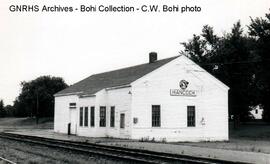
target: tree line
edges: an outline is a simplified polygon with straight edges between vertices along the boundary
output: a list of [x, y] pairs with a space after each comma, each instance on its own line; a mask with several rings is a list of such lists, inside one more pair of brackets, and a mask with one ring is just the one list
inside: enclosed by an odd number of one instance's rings
[[267, 13], [264, 18], [250, 18], [251, 22], [247, 27], [247, 32], [244, 32], [243, 28], [241, 25], [240, 21], [236, 22], [231, 29], [231, 31], [219, 36], [214, 32], [214, 28], [208, 25], [203, 26], [201, 34], [198, 35], [194, 34], [192, 38], [186, 42], [180, 44], [184, 45], [184, 50], [180, 52], [187, 56], [197, 63], [224, 83], [230, 87], [229, 94], [229, 114], [234, 116], [234, 120], [245, 121], [249, 120], [251, 116], [249, 111], [258, 105], [264, 109], [263, 115], [263, 119], [270, 122], [270, 100], [269, 102], [270, 94], [270, 13]]
[[14, 105], [10, 105], [4, 106], [4, 104], [3, 100], [0, 100], [0, 117], [10, 116], [13, 117], [52, 117], [54, 114], [54, 97], [53, 95], [59, 91], [64, 89], [68, 86], [62, 78], [58, 77], [44, 76], [42, 76], [27, 82], [25, 81], [21, 82], [21, 91], [19, 95], [14, 102]]

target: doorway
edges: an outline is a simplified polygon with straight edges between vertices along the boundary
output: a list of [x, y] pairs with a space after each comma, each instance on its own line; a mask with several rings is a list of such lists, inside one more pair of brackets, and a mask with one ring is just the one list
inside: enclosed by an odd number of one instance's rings
[[126, 111], [122, 111], [121, 113], [120, 111], [120, 136], [118, 137], [123, 138], [127, 138], [131, 137], [129, 135], [130, 126], [129, 128], [129, 119], [127, 118], [128, 116]]
[[70, 121], [71, 125], [70, 130], [71, 134], [76, 134], [77, 132], [77, 115], [76, 108], [74, 109], [70, 109]]
[[120, 129], [125, 129], [125, 113], [121, 113], [120, 116]]

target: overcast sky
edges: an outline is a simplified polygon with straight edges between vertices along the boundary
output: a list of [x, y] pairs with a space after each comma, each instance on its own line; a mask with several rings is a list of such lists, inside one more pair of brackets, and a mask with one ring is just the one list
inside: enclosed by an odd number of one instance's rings
[[[68, 84], [72, 84], [81, 80], [93, 74], [143, 63], [148, 62], [148, 52], [153, 51], [158, 52], [158, 59], [165, 58], [177, 55], [182, 48], [179, 42], [184, 42], [191, 38], [193, 34], [200, 34], [203, 25], [208, 24], [214, 27], [215, 32], [219, 34], [229, 31], [232, 26], [237, 20], [241, 20], [242, 25], [248, 25], [250, 21], [249, 16], [256, 17], [264, 17], [265, 13], [269, 12], [270, 0], [183, 0], [153, 1], [139, 0], [91, 1], [41, 0], [37, 1], [23, 0], [1, 0], [0, 7], [0, 99], [3, 99], [5, 104], [12, 104], [15, 99], [20, 93], [20, 82], [32, 80], [42, 75], [49, 75], [63, 77]], [[201, 13], [109, 13], [105, 14], [97, 13], [21, 13], [10, 13], [9, 6], [13, 4], [28, 4], [73, 6], [78, 7], [82, 4], [88, 5], [109, 4], [116, 4], [134, 5], [137, 7], [144, 4], [158, 4], [161, 6], [164, 4], [179, 4], [181, 7], [187, 5], [192, 6], [196, 5], [202, 8]]]

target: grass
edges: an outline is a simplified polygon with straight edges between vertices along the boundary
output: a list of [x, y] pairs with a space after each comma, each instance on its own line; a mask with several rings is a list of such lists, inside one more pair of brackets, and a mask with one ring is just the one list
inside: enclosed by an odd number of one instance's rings
[[39, 124], [36, 124], [36, 119], [34, 118], [0, 118], [0, 130], [7, 129], [18, 129], [22, 128], [37, 129], [52, 129], [53, 127], [53, 118], [49, 117], [50, 118], [40, 118], [39, 120]]
[[244, 124], [240, 125], [237, 129], [234, 129], [232, 125], [230, 125], [230, 137], [229, 141], [221, 142], [209, 142], [189, 143], [187, 142], [183, 143], [179, 143], [177, 144], [184, 145], [193, 146], [204, 147], [222, 149], [233, 150], [244, 151], [262, 153], [270, 154], [270, 124], [267, 124], [256, 123], [252, 124]]
[[232, 125], [230, 125], [230, 138], [234, 138], [238, 139], [243, 138], [254, 140], [270, 140], [270, 124], [265, 124], [255, 123], [253, 124], [244, 124], [240, 125], [237, 129], [234, 129]]

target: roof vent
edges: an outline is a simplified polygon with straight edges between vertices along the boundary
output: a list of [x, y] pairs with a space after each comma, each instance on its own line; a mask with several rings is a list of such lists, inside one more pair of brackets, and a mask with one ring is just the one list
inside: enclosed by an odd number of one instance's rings
[[149, 55], [149, 63], [155, 63], [153, 62], [157, 61], [157, 53], [155, 52], [150, 52]]

